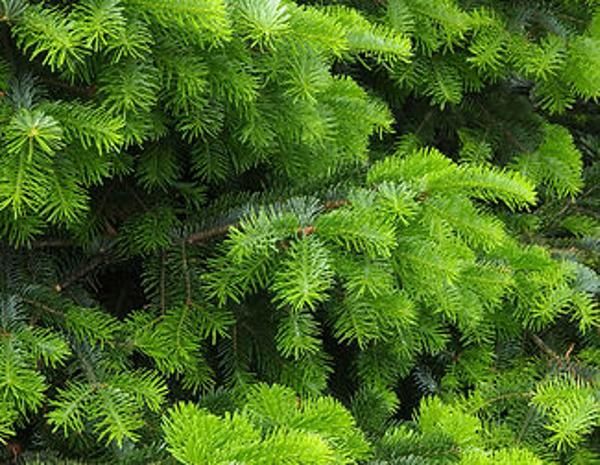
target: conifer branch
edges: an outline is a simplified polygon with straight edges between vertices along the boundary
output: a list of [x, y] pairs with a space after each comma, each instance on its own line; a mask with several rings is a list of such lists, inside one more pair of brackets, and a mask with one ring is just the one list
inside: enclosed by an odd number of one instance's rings
[[[214, 239], [225, 236], [229, 231], [233, 227], [239, 226], [239, 221], [235, 221], [227, 224], [198, 231], [189, 235], [185, 240], [190, 244], [202, 244]], [[344, 207], [350, 203], [347, 199], [329, 200], [325, 202], [323, 208], [325, 211], [329, 211]], [[308, 230], [310, 226], [303, 228]], [[304, 231], [300, 230], [297, 232], [301, 233]]]
[[189, 268], [187, 252], [186, 247], [186, 241], [181, 241], [181, 255], [183, 270], [183, 276], [185, 284], [185, 298], [186, 306], [190, 307], [193, 303], [192, 294], [192, 287]]
[[[592, 1], [486, 0], [484, 9], [456, 0], [385, 0], [370, 2], [327, 0], [0, 0], [0, 443], [19, 444], [19, 451], [0, 449], [0, 459], [53, 464], [56, 456], [102, 456], [109, 463], [397, 463], [460, 463], [532, 465], [571, 459], [585, 464], [594, 458], [593, 435], [599, 424], [596, 332], [600, 325], [596, 199], [596, 159], [599, 150], [597, 101], [600, 97], [600, 17]], [[415, 386], [408, 398], [422, 400], [399, 411], [399, 386]], [[164, 408], [165, 398], [191, 401]], [[327, 395], [344, 394], [349, 409]], [[133, 285], [118, 286], [124, 275]]]
[[55, 284], [54, 287], [55, 292], [60, 293], [64, 292], [64, 290], [85, 277], [90, 273], [107, 262], [108, 256], [106, 250], [101, 250], [99, 254], [91, 258], [88, 263], [75, 271], [63, 281]]
[[75, 96], [83, 97], [87, 99], [90, 99], [94, 97], [97, 91], [97, 87], [93, 85], [83, 87], [74, 85], [70, 83], [54, 78], [50, 76], [43, 76], [42, 82], [48, 85], [53, 87], [58, 88]]
[[27, 304], [37, 308], [49, 314], [56, 316], [64, 317], [64, 313], [45, 304], [36, 300], [28, 298], [23, 298], [23, 302]]
[[53, 238], [55, 239], [49, 238], [51, 239], [40, 240], [34, 241], [30, 244], [32, 248], [67, 248], [76, 246], [75, 242], [69, 239], [63, 239]]
[[[524, 154], [529, 152], [529, 149], [522, 144], [517, 138], [510, 130], [505, 128], [503, 131], [504, 136], [516, 147]], [[478, 105], [485, 114], [490, 122], [493, 124], [497, 121], [488, 110], [482, 103], [478, 101]]]
[[164, 251], [161, 251], [160, 260], [160, 282], [159, 286], [160, 300], [160, 305], [161, 313], [164, 314], [166, 310], [166, 265], [165, 263], [166, 255]]
[[547, 355], [555, 360], [560, 363], [562, 360], [560, 356], [554, 351], [537, 335], [532, 333], [531, 337], [535, 344]]
[[229, 229], [235, 226], [240, 223], [235, 222], [232, 223], [203, 230], [201, 230], [190, 235], [186, 238], [186, 242], [190, 244], [200, 244], [208, 242], [216, 238], [224, 236], [228, 233]]

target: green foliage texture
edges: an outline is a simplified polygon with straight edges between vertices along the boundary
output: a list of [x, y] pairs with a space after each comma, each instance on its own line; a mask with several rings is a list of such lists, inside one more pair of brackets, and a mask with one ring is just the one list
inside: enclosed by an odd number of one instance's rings
[[591, 0], [0, 0], [0, 462], [25, 464], [356, 465], [591, 465], [600, 463], [600, 107], [600, 1]]

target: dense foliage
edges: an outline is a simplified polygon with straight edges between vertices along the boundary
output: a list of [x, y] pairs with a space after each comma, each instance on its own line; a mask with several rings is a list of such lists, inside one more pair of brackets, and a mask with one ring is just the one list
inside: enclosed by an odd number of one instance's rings
[[600, 463], [600, 221], [600, 108], [600, 3], [596, 0], [169, 0], [0, 0], [0, 425], [1, 461], [32, 464], [108, 463], [223, 465], [227, 464], [514, 465]]

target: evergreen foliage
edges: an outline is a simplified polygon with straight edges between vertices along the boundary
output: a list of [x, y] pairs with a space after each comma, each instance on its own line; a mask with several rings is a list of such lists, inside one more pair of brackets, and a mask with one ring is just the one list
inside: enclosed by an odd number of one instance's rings
[[595, 0], [319, 0], [0, 0], [0, 444], [0, 461], [30, 464], [261, 464], [468, 465], [591, 464], [600, 462], [600, 196], [597, 188], [600, 177], [600, 5]]

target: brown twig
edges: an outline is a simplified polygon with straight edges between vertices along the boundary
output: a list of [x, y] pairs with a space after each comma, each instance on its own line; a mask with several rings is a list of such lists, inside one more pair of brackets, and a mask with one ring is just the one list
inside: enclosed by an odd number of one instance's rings
[[60, 311], [53, 308], [45, 304], [32, 299], [26, 298], [22, 298], [23, 302], [27, 304], [42, 310], [47, 313], [58, 316], [64, 316], [64, 314]]
[[[186, 287], [187, 304], [192, 304], [191, 281], [188, 268], [187, 257], [186, 244], [201, 244], [226, 235], [232, 227], [239, 225], [239, 221], [195, 232], [183, 239], [182, 244], [182, 256], [184, 268], [184, 276]], [[73, 284], [84, 277], [89, 273], [107, 262], [106, 248], [102, 248], [97, 256], [91, 258], [88, 264], [78, 270], [62, 282], [55, 284], [54, 288], [55, 292], [60, 293]], [[41, 241], [34, 243], [34, 247], [57, 247], [74, 245], [68, 242], [58, 239], [50, 239], [45, 241]], [[349, 204], [348, 199], [338, 199], [336, 200], [326, 201], [323, 208], [327, 211], [335, 210]], [[316, 230], [313, 225], [298, 228], [298, 235], [303, 235], [307, 236], [313, 234]], [[164, 276], [161, 274], [161, 308], [164, 308], [165, 304], [164, 289]], [[116, 231], [112, 230], [107, 226], [107, 235], [112, 236], [116, 235]], [[164, 267], [164, 254], [160, 265]]]
[[299, 228], [298, 233], [299, 236], [304, 237], [309, 236], [315, 233], [316, 231], [316, 227], [312, 225], [307, 226]]
[[60, 80], [46, 76], [42, 79], [48, 85], [62, 89], [74, 95], [82, 97], [91, 98], [95, 95], [97, 91], [97, 87], [95, 85], [85, 86], [74, 86]]
[[[521, 151], [528, 154], [529, 150], [521, 143], [511, 131], [503, 127], [503, 132], [507, 139]], [[489, 120], [494, 124], [496, 120], [493, 116], [485, 107], [481, 102], [477, 102], [479, 107], [483, 110]]]
[[209, 241], [215, 238], [223, 236], [228, 233], [230, 228], [235, 226], [240, 223], [234, 222], [236, 223], [232, 223], [220, 226], [199, 231], [192, 234], [185, 239], [188, 244], [193, 244], [204, 243]]
[[329, 211], [337, 209], [350, 204], [350, 201], [347, 199], [340, 199], [336, 200], [326, 201], [324, 204], [324, 210]]
[[[235, 221], [227, 224], [210, 228], [193, 233], [184, 240], [189, 244], [201, 244], [216, 238], [224, 236], [228, 233], [231, 228], [239, 225], [239, 221]], [[324, 210], [329, 211], [338, 209], [349, 204], [349, 200], [345, 199], [337, 199], [324, 202]]]
[[87, 265], [79, 269], [74, 273], [63, 281], [63, 282], [55, 284], [54, 289], [57, 293], [60, 293], [73, 284], [84, 277], [89, 273], [106, 262], [107, 256], [105, 251], [101, 250], [100, 254], [94, 257], [89, 261]]
[[161, 313], [164, 314], [166, 310], [166, 286], [165, 282], [166, 278], [165, 261], [165, 254], [164, 249], [161, 253], [160, 276], [160, 303]]
[[191, 306], [193, 302], [192, 297], [192, 288], [191, 279], [189, 274], [189, 270], [187, 254], [186, 245], [186, 241], [182, 241], [181, 246], [181, 254], [185, 285], [186, 295], [186, 305]]
[[416, 137], [418, 137], [420, 133], [424, 128], [427, 123], [431, 118], [433, 115], [433, 110], [430, 110], [425, 116], [422, 121], [416, 129], [414, 133]]
[[560, 362], [561, 361], [561, 357], [555, 352], [538, 336], [532, 333], [531, 337], [535, 344], [545, 353], [550, 357]]
[[72, 247], [76, 245], [72, 240], [66, 239], [61, 239], [55, 238], [53, 239], [48, 239], [36, 241], [31, 243], [31, 248], [65, 248]]
[[579, 362], [575, 359], [571, 358], [575, 349], [575, 343], [571, 343], [563, 356], [560, 355], [551, 348], [538, 336], [534, 334], [535, 335], [531, 335], [533, 341], [548, 357], [555, 361], [557, 367], [561, 370], [567, 370], [573, 377], [579, 377], [581, 372]]

